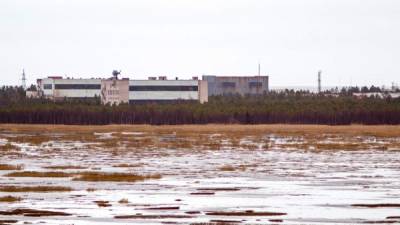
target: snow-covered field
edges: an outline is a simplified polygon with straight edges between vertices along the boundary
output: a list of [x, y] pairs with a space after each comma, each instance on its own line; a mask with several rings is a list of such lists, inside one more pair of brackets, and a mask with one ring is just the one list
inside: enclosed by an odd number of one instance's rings
[[[194, 224], [202, 223], [221, 224], [332, 224], [400, 223], [400, 139], [396, 137], [354, 136], [328, 135], [287, 135], [270, 133], [242, 134], [195, 132], [182, 134], [172, 131], [155, 132], [135, 130], [130, 132], [95, 132], [82, 134], [70, 133], [37, 133], [1, 130], [0, 135], [0, 165], [23, 165], [19, 170], [0, 170], [0, 198], [7, 196], [20, 197], [20, 201], [0, 202], [0, 222], [15, 224]], [[85, 171], [146, 175], [160, 175], [161, 177], [136, 181], [84, 181], [76, 179]], [[71, 191], [33, 192], [29, 191], [7, 192], [1, 187], [20, 187], [55, 186], [70, 187]], [[52, 172], [63, 172], [67, 177], [31, 177], [8, 174], [23, 171]], [[30, 209], [66, 213], [66, 215], [48, 215], [22, 213], [15, 209]]]

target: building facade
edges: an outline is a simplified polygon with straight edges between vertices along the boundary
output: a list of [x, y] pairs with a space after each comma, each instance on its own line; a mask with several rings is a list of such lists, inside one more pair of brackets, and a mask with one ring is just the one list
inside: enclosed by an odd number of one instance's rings
[[207, 82], [208, 86], [208, 96], [217, 95], [230, 95], [234, 94], [247, 95], [258, 95], [263, 94], [268, 92], [269, 88], [269, 76], [222, 76], [208, 75], [204, 75], [202, 78], [203, 81]]
[[113, 79], [103, 80], [101, 82], [101, 102], [104, 104], [117, 105], [121, 103], [129, 103], [129, 79], [124, 78], [120, 80], [112, 78]]
[[203, 103], [208, 101], [208, 95], [207, 82], [196, 79], [188, 80], [167, 80], [166, 77], [159, 77], [159, 79], [152, 77], [147, 80], [130, 80], [126, 78], [118, 79], [115, 77], [108, 79], [64, 79], [61, 77], [50, 77], [38, 80], [38, 91], [40, 96], [56, 100], [67, 98], [91, 98], [100, 97], [103, 104], [112, 104], [129, 103], [134, 104], [152, 102], [194, 101]]
[[100, 97], [101, 84], [102, 80], [100, 79], [64, 79], [61, 77], [49, 77], [42, 79], [38, 79], [37, 82], [38, 91], [39, 95], [48, 98], [56, 100], [67, 98], [91, 98]]
[[180, 100], [198, 101], [201, 103], [207, 102], [209, 96], [205, 97], [205, 93], [207, 94], [205, 85], [206, 84], [199, 80], [167, 80], [163, 79], [155, 80], [131, 80], [129, 83], [129, 99], [130, 103], [139, 103], [151, 101], [158, 102], [164, 102]]

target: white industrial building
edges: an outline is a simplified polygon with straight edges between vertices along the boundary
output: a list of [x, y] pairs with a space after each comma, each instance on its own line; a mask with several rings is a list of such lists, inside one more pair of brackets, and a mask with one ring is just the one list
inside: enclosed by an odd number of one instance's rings
[[[201, 103], [205, 102], [209, 98], [205, 98], [205, 95], [208, 95], [206, 86], [207, 84], [199, 80], [168, 80], [161, 79], [157, 80], [129, 80], [129, 101], [132, 103], [137, 103], [149, 101], [164, 101], [185, 100], [189, 100], [200, 101]], [[203, 97], [200, 95], [204, 93]]]
[[65, 79], [58, 77], [50, 77], [42, 79], [38, 79], [37, 82], [38, 87], [39, 95], [44, 97], [56, 100], [66, 98], [89, 98], [100, 97], [101, 79]]
[[129, 103], [133, 104], [149, 102], [193, 101], [197, 101], [203, 103], [208, 101], [208, 95], [207, 82], [199, 80], [195, 77], [191, 80], [167, 80], [166, 77], [159, 77], [158, 81], [155, 77], [150, 77], [149, 80], [130, 80], [126, 78], [122, 79], [115, 77], [108, 79], [64, 79], [61, 77], [50, 77], [42, 79], [38, 79], [37, 83], [39, 96], [56, 100], [67, 98], [91, 98], [100, 97], [103, 104], [112, 104]]

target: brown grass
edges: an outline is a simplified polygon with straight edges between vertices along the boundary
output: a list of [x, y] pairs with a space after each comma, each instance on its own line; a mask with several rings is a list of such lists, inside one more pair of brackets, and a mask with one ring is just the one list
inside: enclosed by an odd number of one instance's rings
[[227, 165], [225, 165], [221, 167], [218, 169], [221, 171], [235, 171], [236, 170], [233, 166]]
[[375, 208], [392, 208], [392, 207], [396, 208], [400, 208], [400, 204], [390, 203], [380, 203], [376, 204], [353, 204], [350, 206], [354, 207], [358, 207]]
[[238, 191], [242, 189], [238, 188], [199, 188], [196, 190], [201, 191]]
[[[391, 126], [387, 125], [377, 126], [365, 126], [361, 125], [341, 126], [309, 125], [221, 125], [216, 124], [204, 125], [155, 126], [143, 125], [113, 125], [101, 126], [27, 125], [2, 124], [0, 128], [11, 132], [28, 134], [28, 141], [39, 143], [48, 139], [59, 141], [74, 141], [93, 142], [98, 147], [104, 147], [99, 151], [106, 151], [114, 155], [124, 155], [126, 151], [163, 148], [176, 149], [189, 149], [193, 151], [202, 150], [218, 150], [224, 148], [234, 148], [252, 150], [259, 148], [255, 143], [265, 143], [263, 149], [278, 148], [288, 148], [310, 150], [314, 151], [331, 150], [386, 149], [400, 149], [400, 142], [394, 140], [387, 144], [362, 143], [357, 137], [362, 136], [389, 137], [400, 137], [400, 126]], [[294, 142], [279, 144], [264, 137], [269, 134], [274, 134], [279, 137], [294, 137]], [[93, 132], [113, 132], [113, 139], [99, 139]], [[120, 132], [133, 132], [131, 131], [147, 133], [144, 137], [139, 137], [121, 134]], [[336, 143], [326, 143], [320, 142], [321, 138], [331, 137], [341, 139]], [[136, 167], [140, 165], [121, 163], [114, 167]], [[53, 169], [66, 169], [70, 166], [55, 166], [44, 168]], [[241, 141], [245, 137], [251, 139], [249, 143], [241, 145]], [[55, 137], [48, 134], [59, 132], [64, 135]], [[296, 138], [303, 138], [304, 142], [296, 143]], [[160, 152], [158, 156], [163, 157], [166, 153]], [[237, 170], [244, 170], [247, 168], [233, 168]], [[71, 166], [71, 169], [84, 169], [76, 167]], [[159, 137], [168, 136], [165, 140]]]
[[400, 219], [400, 216], [389, 216], [387, 217], [385, 218], [387, 219]]
[[119, 219], [174, 219], [189, 218], [193, 218], [193, 216], [187, 215], [164, 215], [166, 214], [160, 215], [141, 215], [137, 214], [139, 215], [120, 215], [114, 216], [114, 218]]
[[85, 181], [98, 182], [102, 181], [119, 182], [132, 182], [141, 181], [149, 179], [160, 179], [161, 175], [157, 174], [151, 175], [141, 175], [130, 173], [115, 173], [93, 172], [83, 172], [79, 174], [80, 175], [72, 180], [76, 181]]
[[140, 163], [136, 164], [132, 164], [123, 163], [119, 164], [113, 165], [113, 167], [122, 168], [137, 167], [139, 167], [143, 165], [144, 164], [138, 164]]
[[9, 138], [9, 141], [11, 141], [19, 143], [28, 143], [34, 145], [39, 145], [45, 142], [51, 141], [52, 137], [43, 135], [43, 133], [41, 132], [37, 132], [37, 131], [35, 132], [29, 132], [34, 135], [24, 135], [20, 136], [12, 137]]
[[294, 125], [284, 124], [262, 125], [228, 125], [220, 124], [198, 125], [167, 125], [161, 126], [139, 125], [116, 125], [94, 126], [64, 125], [38, 125], [16, 124], [0, 124], [0, 129], [5, 129], [14, 132], [34, 132], [47, 133], [58, 132], [75, 133], [77, 137], [85, 134], [89, 134], [93, 135], [93, 132], [128, 132], [132, 131], [141, 132], [168, 132], [187, 133], [196, 132], [197, 134], [202, 133], [244, 133], [249, 135], [251, 134], [268, 133], [301, 135], [306, 134], [312, 134], [317, 135], [322, 133], [337, 134], [345, 134], [354, 136], [359, 135], [368, 135], [386, 137], [396, 137], [400, 136], [400, 126], [386, 125], [350, 125], [340, 126], [318, 125]]
[[274, 212], [257, 212], [250, 210], [246, 211], [244, 211], [230, 212], [220, 211], [206, 212], [206, 215], [219, 216], [278, 216], [287, 215], [286, 213]]
[[238, 225], [236, 224], [240, 223], [240, 221], [238, 222], [209, 222], [201, 223], [203, 222], [197, 223], [190, 223], [190, 225]]
[[60, 186], [0, 186], [0, 192], [65, 192], [72, 191], [72, 188], [68, 187]]
[[47, 172], [29, 171], [23, 171], [21, 172], [14, 172], [6, 174], [3, 176], [10, 177], [56, 177], [54, 178], [68, 177], [72, 176], [72, 174], [61, 172]]
[[118, 203], [123, 204], [128, 204], [129, 203], [128, 199], [124, 198], [122, 200], [121, 198], [118, 202]]
[[52, 211], [43, 210], [27, 209], [22, 208], [20, 209], [16, 209], [9, 211], [0, 211], [0, 215], [21, 215], [31, 217], [51, 216], [69, 216], [72, 214], [62, 212]]
[[97, 200], [99, 201], [93, 201], [100, 207], [108, 207], [113, 206], [108, 202], [110, 201]]
[[17, 202], [23, 200], [19, 197], [9, 196], [2, 196], [4, 197], [0, 197], [0, 202]]
[[0, 164], [0, 170], [21, 170], [23, 169], [23, 165], [16, 165], [4, 164]]
[[154, 207], [144, 208], [140, 210], [178, 210], [181, 208], [178, 206], [170, 206], [166, 207]]
[[8, 225], [13, 223], [17, 223], [19, 221], [17, 220], [7, 220], [9, 219], [5, 220], [1, 220], [0, 218], [0, 225]]
[[49, 169], [63, 170], [68, 169], [87, 169], [88, 167], [81, 166], [71, 165], [61, 165], [57, 166], [47, 166], [42, 168]]
[[5, 143], [7, 144], [0, 146], [0, 151], [7, 151], [11, 150], [15, 148], [15, 146], [9, 143]]

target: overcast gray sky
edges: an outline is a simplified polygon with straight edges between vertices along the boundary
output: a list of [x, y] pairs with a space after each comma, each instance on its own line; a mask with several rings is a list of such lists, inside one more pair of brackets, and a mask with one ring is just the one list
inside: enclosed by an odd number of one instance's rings
[[53, 75], [59, 75], [75, 77], [105, 77], [111, 75], [112, 69], [121, 69], [123, 75], [132, 79], [143, 79], [149, 76], [167, 75], [172, 78], [176, 76], [187, 78], [204, 74], [227, 75], [257, 75], [257, 62], [261, 63], [262, 74], [270, 75], [271, 86], [296, 85], [316, 85], [317, 70], [323, 70], [323, 85], [390, 85], [392, 81], [400, 84], [400, 0], [141, 0], [0, 0], [0, 85], [20, 84], [22, 68], [25, 68], [30, 84], [37, 78]]

